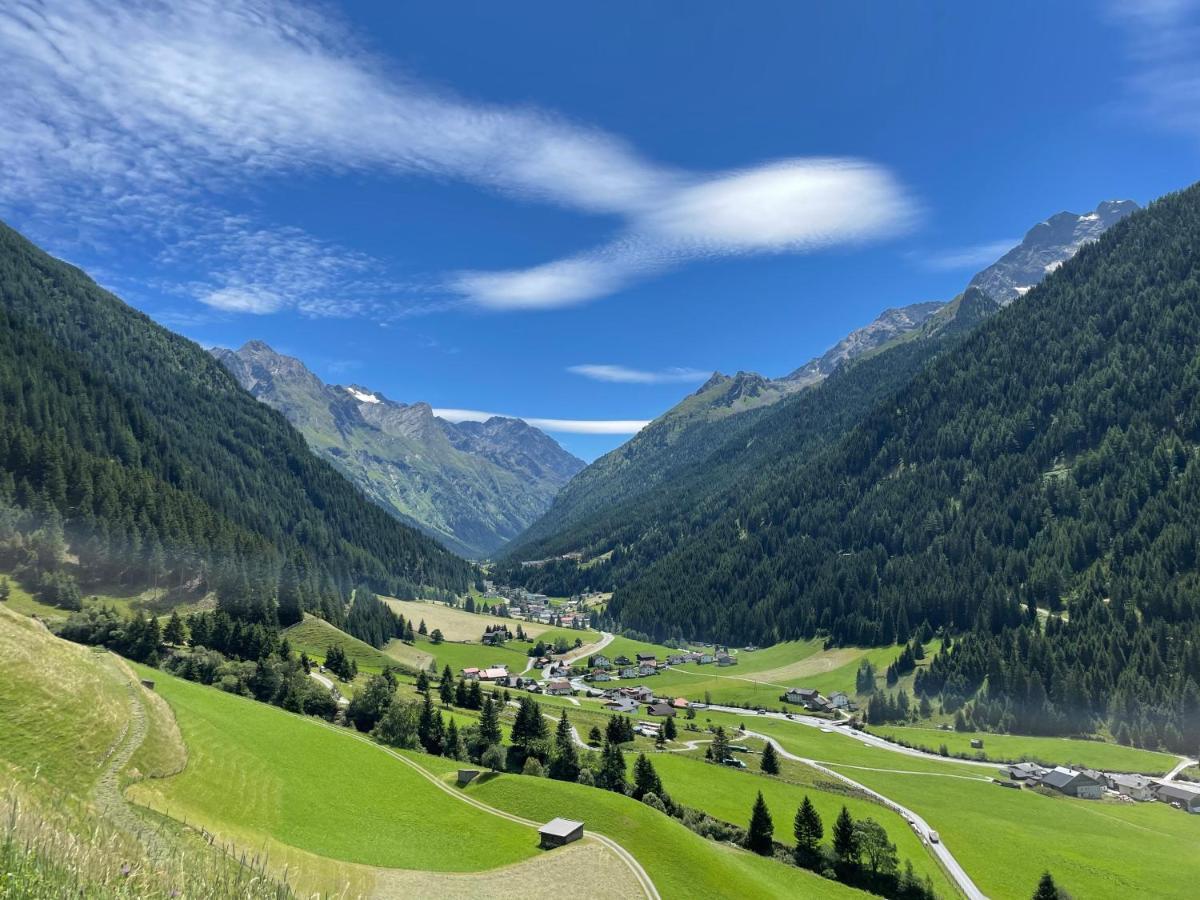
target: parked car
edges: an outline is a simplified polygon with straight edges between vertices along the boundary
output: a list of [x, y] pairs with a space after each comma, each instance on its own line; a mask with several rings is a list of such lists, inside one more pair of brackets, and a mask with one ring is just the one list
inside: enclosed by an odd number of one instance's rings
[[930, 842], [935, 844], [940, 842], [940, 837], [937, 831], [931, 829], [928, 835]]

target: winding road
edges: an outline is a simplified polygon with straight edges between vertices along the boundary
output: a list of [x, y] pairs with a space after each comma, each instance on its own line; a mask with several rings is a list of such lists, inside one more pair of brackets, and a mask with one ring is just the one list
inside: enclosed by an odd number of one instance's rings
[[772, 745], [778, 754], [784, 758], [802, 763], [873, 797], [887, 807], [899, 813], [914, 825], [918, 833], [958, 887], [969, 900], [986, 900], [986, 896], [978, 888], [943, 842], [930, 840], [930, 834], [933, 830], [925, 820], [916, 813], [881, 794], [817, 761], [796, 755], [786, 750], [774, 738], [747, 729], [744, 734], [761, 740]]

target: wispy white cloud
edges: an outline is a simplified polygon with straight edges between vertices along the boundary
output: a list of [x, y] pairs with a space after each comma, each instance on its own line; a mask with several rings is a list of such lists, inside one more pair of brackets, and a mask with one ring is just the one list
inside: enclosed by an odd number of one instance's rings
[[617, 383], [655, 384], [692, 383], [705, 380], [712, 373], [701, 369], [673, 367], [657, 371], [635, 369], [619, 365], [603, 364], [582, 364], [568, 367], [567, 371], [594, 380]]
[[1132, 114], [1145, 117], [1161, 126], [1200, 138], [1200, 53], [1200, 0], [1112, 0], [1110, 7], [1114, 19], [1128, 30], [1134, 72], [1128, 80], [1127, 110]]
[[1021, 240], [1009, 238], [965, 246], [945, 249], [926, 254], [915, 254], [914, 258], [924, 267], [935, 270], [953, 270], [980, 267], [990, 265], [1018, 244]]
[[[29, 0], [0, 7], [0, 182], [6, 188], [0, 211], [20, 210], [48, 231], [71, 221], [81, 241], [93, 244], [141, 239], [167, 249], [164, 259], [192, 252], [206, 267], [189, 286], [194, 298], [229, 311], [261, 313], [292, 306], [312, 315], [411, 314], [436, 310], [458, 298], [495, 308], [543, 308], [583, 302], [669, 267], [715, 255], [806, 251], [831, 244], [885, 237], [911, 224], [916, 207], [890, 173], [876, 165], [855, 160], [797, 159], [718, 174], [686, 172], [647, 160], [617, 137], [541, 110], [468, 101], [414, 80], [374, 54], [322, 10], [284, 0], [126, 0]], [[459, 273], [438, 281], [450, 296], [431, 299], [410, 285], [391, 285], [377, 262], [292, 229], [257, 224], [221, 210], [263, 180], [312, 172], [341, 173], [351, 171], [451, 178], [518, 197], [621, 218], [617, 235], [604, 246], [561, 260], [513, 271]], [[303, 247], [294, 271], [284, 248]]]
[[884, 238], [907, 230], [917, 218], [917, 206], [884, 168], [862, 161], [842, 159], [791, 159], [771, 163], [750, 170], [707, 176], [674, 177], [665, 188], [627, 212], [627, 223], [617, 239], [579, 255], [523, 269], [459, 273], [448, 286], [482, 306], [497, 309], [534, 309], [567, 306], [610, 294], [639, 279], [700, 259], [751, 254], [808, 252], [829, 246]]
[[436, 416], [455, 423], [466, 421], [483, 422], [496, 417], [520, 419], [530, 425], [548, 432], [602, 435], [620, 435], [636, 433], [649, 424], [649, 420], [581, 420], [516, 416], [508, 414], [466, 409], [442, 408], [434, 408], [432, 413]]

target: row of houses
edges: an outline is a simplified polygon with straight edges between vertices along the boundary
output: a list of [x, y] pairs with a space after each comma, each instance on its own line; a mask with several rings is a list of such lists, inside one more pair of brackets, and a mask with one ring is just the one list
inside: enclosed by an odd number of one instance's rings
[[608, 711], [623, 715], [631, 715], [637, 713], [644, 705], [648, 715], [660, 717], [674, 717], [681, 711], [686, 711], [692, 704], [685, 698], [664, 699], [656, 697], [651, 689], [643, 685], [636, 687], [605, 691], [602, 695], [606, 701], [604, 705]]
[[1026, 762], [1002, 767], [999, 772], [1013, 781], [1031, 785], [1041, 785], [1069, 796], [1081, 799], [1100, 799], [1106, 790], [1138, 802], [1156, 800], [1172, 804], [1190, 813], [1200, 814], [1200, 788], [1156, 780], [1140, 774], [1106, 773], [1089, 769], [1077, 769], [1061, 766], [1049, 768], [1034, 763]]
[[786, 691], [782, 698], [785, 702], [804, 706], [809, 711], [832, 713], [836, 710], [852, 710], [856, 708], [847, 693], [840, 691], [835, 692], [827, 698], [822, 696], [817, 689], [803, 688], [791, 688]]

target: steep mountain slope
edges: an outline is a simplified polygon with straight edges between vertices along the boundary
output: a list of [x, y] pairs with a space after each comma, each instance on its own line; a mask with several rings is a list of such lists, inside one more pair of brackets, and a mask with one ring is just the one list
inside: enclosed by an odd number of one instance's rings
[[[813, 440], [835, 438], [949, 342], [994, 314], [1005, 302], [986, 293], [981, 285], [1002, 289], [1015, 278], [1033, 278], [1028, 269], [1036, 263], [1038, 281], [1056, 267], [1047, 260], [1062, 261], [1137, 207], [1130, 201], [1105, 201], [1091, 214], [1060, 213], [1031, 229], [1022, 243], [975, 276], [966, 290], [949, 303], [927, 302], [885, 311], [871, 324], [855, 331], [826, 352], [783, 378], [772, 380], [747, 372], [731, 378], [717, 374], [702, 388], [654, 421], [628, 442], [590, 465], [561, 492], [545, 516], [504, 550], [506, 559], [544, 559], [575, 551], [599, 556], [618, 549], [619, 568], [632, 571], [653, 559], [686, 531], [682, 519], [693, 520], [702, 500], [760, 466], [776, 465], [780, 455], [813, 450]], [[584, 573], [572, 572], [572, 564], [561, 563], [523, 574], [522, 581], [559, 593], [571, 585], [612, 588], [626, 575], [607, 563]], [[839, 371], [870, 360], [871, 366], [817, 398], [800, 402], [791, 395], [812, 389]], [[875, 363], [873, 359], [910, 344], [900, 357]], [[789, 405], [785, 411], [770, 408], [782, 401]], [[679, 497], [670, 496], [677, 483]], [[721, 448], [720, 458], [708, 459]], [[796, 419], [810, 420], [796, 427]]]
[[100, 288], [81, 271], [48, 256], [7, 226], [0, 225], [0, 492], [4, 552], [22, 565], [28, 540], [44, 547], [31, 571], [44, 575], [60, 554], [55, 545], [63, 529], [83, 567], [111, 582], [174, 584], [229, 576], [272, 587], [284, 560], [290, 559], [312, 590], [309, 597], [342, 595], [363, 579], [383, 590], [415, 590], [419, 584], [461, 592], [473, 573], [469, 565], [368, 502], [332, 467], [312, 455], [298, 432], [279, 414], [258, 403], [202, 348], [160, 326]]
[[[616, 593], [610, 612], [624, 623], [659, 635], [683, 623], [694, 633], [730, 640], [769, 641], [826, 632], [837, 642], [885, 643], [906, 638], [922, 622], [968, 632], [921, 686], [957, 705], [988, 680], [987, 721], [1011, 718], [1037, 730], [1073, 729], [1100, 717], [1179, 747], [1200, 725], [1200, 463], [1200, 187], [1193, 187], [1121, 222], [1033, 289], [972, 332], [954, 352], [942, 353], [849, 433], [817, 455], [758, 473], [726, 494], [727, 506], [705, 526]], [[1065, 607], [1070, 617], [1040, 629], [1033, 609]]]
[[544, 512], [559, 489], [585, 465], [544, 434], [521, 421], [497, 417], [481, 423], [451, 423], [434, 416], [428, 403], [401, 404], [359, 385], [341, 386], [325, 384], [299, 360], [277, 353], [263, 342], [251, 341], [237, 351], [216, 348], [211, 353], [258, 399], [280, 411], [299, 429], [313, 449], [334, 464], [378, 504], [463, 555], [479, 558], [490, 555]]

